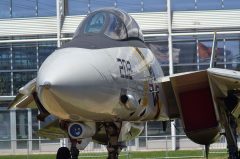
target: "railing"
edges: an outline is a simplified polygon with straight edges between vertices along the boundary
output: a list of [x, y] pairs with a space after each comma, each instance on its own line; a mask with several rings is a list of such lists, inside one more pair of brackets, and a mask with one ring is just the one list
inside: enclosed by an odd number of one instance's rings
[[[156, 158], [162, 159], [169, 158], [201, 158], [205, 157], [205, 153], [204, 146], [199, 145], [194, 143], [190, 140], [184, 135], [179, 135], [175, 136], [142, 136], [132, 141], [127, 143], [128, 147], [121, 152], [121, 158]], [[60, 146], [60, 140], [55, 140], [55, 141], [43, 139], [18, 139], [16, 140], [0, 140], [0, 155], [24, 155], [27, 159], [31, 158], [31, 154], [55, 154]], [[85, 150], [80, 152], [80, 158], [107, 158], [107, 151], [105, 146], [97, 144], [91, 142], [85, 149]], [[218, 153], [225, 154], [227, 153], [226, 148], [227, 144], [225, 138], [223, 137], [216, 143], [211, 145], [210, 149], [210, 153]], [[172, 141], [176, 139], [176, 152], [172, 146]], [[139, 157], [135, 154], [143, 154], [142, 157]], [[148, 152], [148, 156], [144, 155]], [[185, 153], [190, 152], [192, 153]]]

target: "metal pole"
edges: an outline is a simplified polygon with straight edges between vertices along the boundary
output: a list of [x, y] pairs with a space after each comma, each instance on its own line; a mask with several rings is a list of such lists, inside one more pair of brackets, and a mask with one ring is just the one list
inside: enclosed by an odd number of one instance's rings
[[31, 153], [32, 149], [32, 114], [31, 109], [27, 109], [28, 114], [27, 112], [28, 116], [28, 137], [27, 144], [28, 142], [27, 146], [28, 144], [27, 150], [28, 148], [28, 156], [30, 151]]
[[39, 8], [38, 4], [39, 4], [38, 0], [36, 0], [35, 13], [36, 16], [40, 15], [39, 14]]
[[216, 35], [216, 31], [214, 34], [212, 48], [212, 52], [210, 60], [210, 68], [216, 67], [217, 60], [216, 57], [216, 52], [217, 44]]
[[37, 68], [38, 70], [40, 66], [39, 65], [39, 43], [36, 43], [36, 55], [37, 59], [36, 60], [37, 64]]
[[197, 70], [200, 70], [200, 62], [199, 49], [199, 44], [198, 46], [199, 40], [197, 38], [196, 42], [197, 48]]
[[[57, 22], [57, 47], [60, 47], [61, 45], [61, 20], [60, 5], [60, 1], [62, 0], [56, 0], [56, 8]], [[64, 139], [63, 137], [61, 140], [60, 138], [60, 147], [64, 147], [65, 146]]]
[[172, 139], [171, 137], [172, 145], [172, 150], [176, 150], [176, 133], [175, 124], [175, 120], [171, 122], [171, 133]]
[[13, 4], [12, 6], [12, 0], [10, 0], [10, 16], [12, 19], [12, 8]]
[[[171, 0], [167, 0], [167, 6], [168, 22], [168, 42], [169, 58], [169, 75], [172, 75], [174, 73], [173, 62], [173, 52], [172, 35], [172, 17], [171, 4]], [[176, 150], [176, 132], [175, 128], [174, 124], [175, 126], [175, 121], [172, 121], [171, 124], [171, 133], [172, 139], [171, 137], [172, 145], [172, 150]]]
[[57, 47], [60, 47], [61, 45], [61, 40], [60, 42], [61, 36], [61, 21], [60, 6], [60, 0], [56, 0], [56, 13], [57, 17], [56, 15], [57, 21]]
[[173, 56], [172, 41], [172, 21], [171, 6], [171, 0], [167, 0], [167, 6], [168, 22], [168, 41], [169, 57], [169, 74], [172, 75], [173, 73]]
[[11, 133], [11, 146], [13, 154], [15, 154], [17, 146], [16, 139], [17, 139], [16, 136], [16, 110], [10, 110], [10, 121], [11, 125], [10, 123]]
[[227, 64], [227, 60], [226, 47], [226, 39], [224, 37], [223, 41], [224, 47], [224, 68], [227, 69], [227, 65], [226, 62]]
[[148, 122], [146, 122], [145, 125], [145, 137], [146, 147], [148, 150]]
[[[11, 68], [11, 96], [15, 95], [14, 94], [13, 89], [14, 82], [13, 84], [13, 45], [11, 42], [10, 47], [10, 54], [11, 60], [10, 58]], [[12, 100], [13, 100], [13, 99], [12, 98]]]

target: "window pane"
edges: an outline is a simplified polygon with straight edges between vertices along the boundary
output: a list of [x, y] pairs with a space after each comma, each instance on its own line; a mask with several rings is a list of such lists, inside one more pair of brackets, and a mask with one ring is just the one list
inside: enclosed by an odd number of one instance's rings
[[56, 48], [56, 44], [51, 44], [53, 45], [39, 45], [38, 50], [39, 65], [40, 67], [41, 65], [44, 61]]
[[12, 0], [12, 17], [31, 17], [36, 16], [36, 1], [34, 0]]
[[17, 110], [16, 113], [16, 127], [17, 143], [17, 149], [26, 149], [27, 147], [28, 131], [28, 115], [26, 110]]
[[89, 4], [88, 0], [70, 0], [66, 1], [68, 2], [68, 10], [67, 14], [70, 15], [83, 15], [87, 14], [89, 10], [88, 9], [88, 2]]
[[197, 0], [197, 9], [200, 10], [209, 10], [213, 9], [211, 10], [218, 9], [222, 9], [222, 1], [220, 0]]
[[11, 73], [7, 72], [1, 72], [0, 75], [0, 95], [11, 95]]
[[127, 38], [126, 28], [124, 24], [123, 22], [122, 24], [122, 22], [118, 20], [116, 16], [112, 14], [109, 15], [110, 19], [108, 27], [106, 28], [105, 35], [106, 35], [111, 38], [117, 40], [122, 40]]
[[90, 19], [88, 21], [84, 29], [84, 33], [98, 33], [103, 29], [105, 22], [106, 17], [105, 13], [98, 13], [95, 15]]
[[9, 111], [0, 111], [0, 123], [1, 127], [0, 132], [0, 141], [1, 139], [0, 145], [0, 149], [10, 149], [11, 147], [11, 142], [9, 141], [11, 138], [10, 122], [10, 115]]
[[27, 47], [21, 46], [23, 47], [13, 47], [13, 69], [36, 69], [37, 67], [37, 62], [36, 51], [36, 47]]
[[0, 104], [0, 109], [2, 107], [3, 108], [7, 108], [10, 104], [12, 102], [6, 101], [1, 101]]
[[239, 9], [240, 5], [240, 1], [238, 0], [224, 0], [223, 4], [224, 2], [224, 9]]
[[176, 134], [179, 135], [185, 135], [184, 129], [182, 124], [182, 120], [178, 119], [176, 119], [175, 122], [176, 129], [179, 131], [176, 131]]
[[196, 43], [197, 42], [194, 41], [190, 42], [175, 42], [173, 45], [173, 52], [175, 56], [173, 56], [174, 62], [176, 64], [191, 64], [196, 63], [196, 57], [197, 53], [196, 55], [197, 50]]
[[19, 89], [20, 88], [26, 84], [28, 83], [26, 82], [28, 82], [36, 77], [37, 73], [35, 72], [14, 72], [13, 75], [13, 88], [14, 94], [17, 94]]
[[32, 137], [33, 141], [32, 142], [32, 149], [35, 150], [39, 150], [39, 140], [38, 140], [39, 138], [36, 134], [36, 133], [39, 129], [39, 123], [36, 117], [38, 114], [38, 110], [34, 109], [33, 111], [32, 109]]
[[0, 48], [0, 70], [7, 70], [11, 69], [11, 59], [10, 52], [10, 48]]
[[198, 41], [198, 46], [199, 62], [202, 63], [209, 63], [211, 55], [212, 43], [211, 41], [200, 41], [199, 43]]
[[95, 11], [97, 9], [105, 7], [114, 7], [115, 1], [116, 0], [91, 0], [90, 3], [90, 9], [91, 11]]
[[166, 1], [167, 0], [143, 0], [143, 11], [146, 12], [156, 12], [165, 11], [167, 10]]
[[[166, 124], [167, 128], [166, 131], [163, 131], [163, 123], [159, 121], [151, 121], [149, 122], [148, 123], [148, 129], [147, 133], [148, 131], [148, 136], [162, 136], [160, 135], [164, 136], [167, 135], [171, 135], [171, 132], [170, 123], [166, 123], [167, 125]], [[157, 138], [153, 138], [151, 139], [155, 139]]]
[[169, 66], [163, 65], [165, 66], [161, 66], [162, 70], [164, 74], [164, 76], [168, 76], [169, 74]]
[[152, 41], [151, 43], [147, 43], [148, 47], [150, 48], [152, 52], [155, 56], [160, 64], [162, 65], [167, 64], [169, 63], [168, 48], [168, 43], [166, 42], [158, 42], [160, 43], [155, 42], [153, 43]]
[[146, 132], [145, 128], [146, 130], [146, 125], [144, 122], [144, 128], [142, 132], [139, 136], [138, 138], [139, 142], [138, 145], [139, 143], [138, 147], [141, 148], [145, 148], [146, 146], [147, 137], [145, 136], [147, 136]]
[[[199, 62], [206, 65], [209, 65], [210, 60], [212, 51], [212, 47], [213, 43], [212, 41], [200, 41], [198, 44], [198, 50], [199, 58]], [[223, 63], [224, 61], [225, 56], [224, 53], [224, 45], [223, 41], [218, 41], [217, 44], [217, 63], [220, 64], [218, 63]]]
[[9, 18], [10, 16], [10, 0], [0, 0], [0, 18]]
[[[52, 122], [56, 120], [56, 117], [55, 117], [51, 115], [47, 117], [46, 117], [44, 121], [45, 122], [40, 122], [40, 128], [43, 128]], [[51, 139], [52, 140], [45, 138], [41, 137], [41, 143], [59, 143], [60, 141], [60, 139], [53, 139], [55, 140]]]
[[239, 70], [240, 70], [240, 40], [226, 40], [226, 54], [227, 58], [226, 60], [228, 64], [227, 67], [228, 69]]
[[139, 139], [139, 143], [138, 147], [141, 148], [146, 148], [146, 146], [147, 138], [145, 137], [141, 137], [140, 135]]
[[56, 0], [46, 0], [48, 1], [44, 0], [38, 0], [38, 16], [52, 16], [56, 15]]
[[195, 64], [191, 64], [193, 65], [186, 65], [178, 66], [174, 66], [174, 73], [178, 73], [192, 71], [196, 71], [197, 69], [197, 65]]
[[209, 68], [209, 63], [200, 63], [199, 66], [199, 70], [205, 70]]
[[130, 0], [132, 1], [126, 0], [119, 0], [121, 1], [117, 1], [117, 7], [127, 12], [131, 12], [129, 13], [136, 12], [141, 12], [142, 9], [141, 0]]
[[180, 0], [182, 1], [176, 0], [172, 0], [171, 2], [172, 10], [179, 11], [185, 11], [190, 10], [188, 11], [195, 10], [195, 0]]

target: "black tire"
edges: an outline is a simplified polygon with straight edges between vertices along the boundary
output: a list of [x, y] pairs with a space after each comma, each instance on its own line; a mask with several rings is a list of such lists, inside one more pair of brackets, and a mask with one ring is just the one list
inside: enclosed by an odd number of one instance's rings
[[118, 154], [116, 153], [110, 153], [109, 152], [108, 157], [107, 159], [118, 159]]
[[56, 159], [71, 159], [71, 157], [69, 149], [66, 147], [60, 147], [57, 152]]

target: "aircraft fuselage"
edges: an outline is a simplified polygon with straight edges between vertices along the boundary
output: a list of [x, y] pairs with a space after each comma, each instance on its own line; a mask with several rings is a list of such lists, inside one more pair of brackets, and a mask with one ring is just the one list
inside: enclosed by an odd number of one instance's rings
[[[155, 80], [163, 75], [160, 67], [156, 59], [150, 50], [146, 47], [141, 48], [129, 46], [117, 47], [98, 49], [92, 49], [69, 47], [59, 49], [49, 56], [40, 68], [37, 79], [37, 86], [38, 96], [45, 109], [50, 113], [64, 120], [83, 121], [121, 121], [150, 120], [155, 118], [160, 113], [160, 109], [156, 100], [157, 95]], [[121, 97], [125, 95], [131, 96], [131, 106], [130, 108], [121, 101]]]

